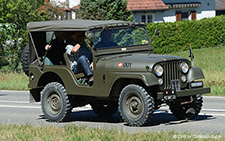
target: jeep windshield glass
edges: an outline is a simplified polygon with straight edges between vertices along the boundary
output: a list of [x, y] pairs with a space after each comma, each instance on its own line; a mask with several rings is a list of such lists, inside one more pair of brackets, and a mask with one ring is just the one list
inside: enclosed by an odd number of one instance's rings
[[125, 47], [140, 46], [147, 45], [148, 43], [148, 36], [146, 31], [144, 27], [132, 27], [127, 28], [110, 29], [106, 30], [95, 30], [91, 32], [95, 35], [94, 44], [94, 48], [98, 50], [99, 49], [112, 48]]

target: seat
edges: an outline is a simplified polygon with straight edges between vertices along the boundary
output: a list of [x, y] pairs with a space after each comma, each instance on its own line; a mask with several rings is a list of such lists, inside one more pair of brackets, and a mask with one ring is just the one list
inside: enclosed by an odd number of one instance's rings
[[[71, 68], [71, 61], [70, 61], [67, 53], [65, 51], [64, 56], [64, 57], [66, 64], [67, 67]], [[84, 73], [77, 73], [79, 74], [75, 74], [75, 77], [78, 79], [86, 76], [85, 75]]]

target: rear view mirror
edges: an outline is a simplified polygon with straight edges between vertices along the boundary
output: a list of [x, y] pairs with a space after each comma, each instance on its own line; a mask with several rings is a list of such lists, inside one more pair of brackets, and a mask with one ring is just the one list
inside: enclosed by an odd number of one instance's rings
[[92, 33], [89, 33], [87, 37], [91, 42], [93, 42], [95, 37], [96, 36]]
[[155, 30], [155, 34], [156, 36], [160, 36], [160, 32], [159, 29], [156, 28]]

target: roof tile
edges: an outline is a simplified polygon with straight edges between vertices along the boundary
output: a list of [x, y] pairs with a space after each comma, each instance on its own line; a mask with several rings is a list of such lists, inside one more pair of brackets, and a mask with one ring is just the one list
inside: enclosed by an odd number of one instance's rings
[[163, 10], [168, 9], [168, 7], [161, 1], [163, 0], [128, 0], [127, 7], [128, 10], [135, 11], [142, 11], [142, 10], [146, 11]]

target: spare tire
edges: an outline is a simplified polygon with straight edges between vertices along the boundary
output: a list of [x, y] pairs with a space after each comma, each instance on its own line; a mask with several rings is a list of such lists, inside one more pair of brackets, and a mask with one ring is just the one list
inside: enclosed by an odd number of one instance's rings
[[30, 62], [29, 53], [29, 44], [27, 44], [24, 48], [22, 52], [21, 60], [22, 64], [22, 68], [24, 72], [28, 77], [29, 75], [29, 66]]

